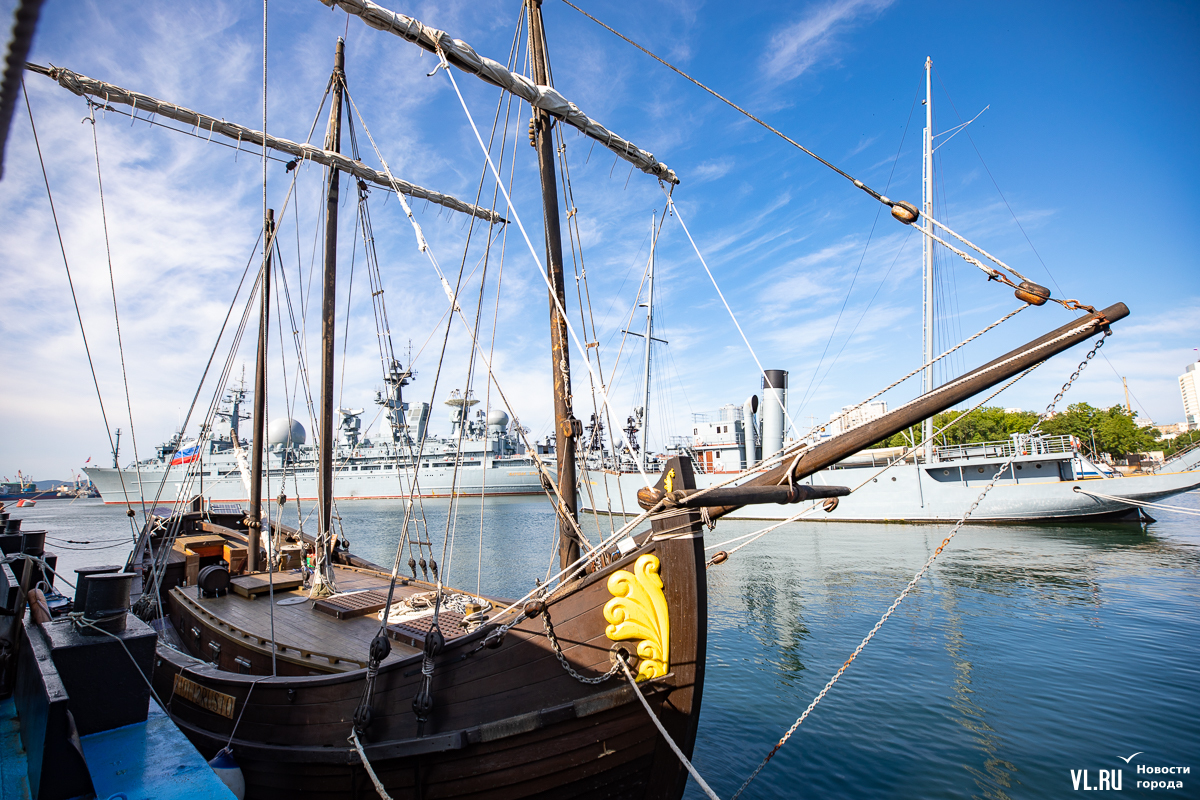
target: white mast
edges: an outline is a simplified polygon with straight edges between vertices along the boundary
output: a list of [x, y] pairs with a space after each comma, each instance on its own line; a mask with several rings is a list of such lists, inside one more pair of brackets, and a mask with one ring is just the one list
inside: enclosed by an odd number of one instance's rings
[[642, 441], [641, 460], [643, 473], [648, 467], [649, 410], [651, 386], [651, 350], [653, 331], [653, 294], [656, 239], [655, 234], [656, 211], [652, 212], [651, 247], [648, 274], [648, 289], [646, 307], [645, 358], [644, 383], [644, 399], [642, 413]]
[[[931, 239], [922, 236], [923, 249], [922, 292], [922, 363], [927, 364], [933, 359], [933, 311], [932, 307], [933, 285], [933, 251]], [[926, 221], [932, 217], [933, 190], [932, 127], [931, 58], [927, 57], [925, 64], [926, 78], [926, 123], [923, 136], [922, 183], [922, 213]], [[930, 439], [932, 432], [932, 419], [927, 418], [922, 423], [923, 454], [926, 464], [932, 460], [933, 443]], [[926, 366], [923, 371], [922, 386], [924, 394], [933, 389], [933, 375], [932, 366]]]

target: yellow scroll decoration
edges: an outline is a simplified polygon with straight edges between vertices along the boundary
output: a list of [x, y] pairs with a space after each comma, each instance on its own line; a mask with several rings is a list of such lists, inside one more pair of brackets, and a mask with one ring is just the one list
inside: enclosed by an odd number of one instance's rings
[[609, 624], [606, 630], [606, 636], [614, 641], [640, 639], [635, 651], [640, 661], [637, 680], [647, 680], [665, 675], [669, 669], [669, 619], [667, 603], [663, 591], [663, 583], [658, 573], [661, 561], [653, 554], [644, 554], [636, 560], [632, 572], [619, 570], [610, 576], [607, 587], [614, 597], [605, 604], [604, 615]]

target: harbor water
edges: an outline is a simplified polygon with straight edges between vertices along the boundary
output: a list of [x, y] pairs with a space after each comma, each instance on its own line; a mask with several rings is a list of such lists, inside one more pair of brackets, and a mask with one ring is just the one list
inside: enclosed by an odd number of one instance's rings
[[[968, 525], [953, 539], [921, 582], [742, 797], [897, 798], [1060, 798], [1099, 786], [1103, 769], [1110, 786], [1120, 769], [1122, 796], [1200, 797], [1200, 528], [1196, 517], [1156, 510], [1149, 525]], [[706, 680], [695, 765], [720, 797], [729, 798], [839, 668], [950, 530], [948, 526], [800, 522], [773, 532], [709, 571], [709, 642]], [[464, 501], [456, 524], [447, 528], [446, 501], [425, 504], [424, 514], [439, 562], [453, 586], [505, 597], [520, 597], [546, 576], [553, 548], [553, 509], [542, 499], [492, 499], [483, 507], [482, 544], [479, 500]], [[65, 578], [76, 565], [124, 562], [132, 536], [124, 508], [82, 500], [45, 502], [15, 512], [29, 529], [46, 528]], [[400, 502], [340, 502], [340, 522], [356, 553], [390, 567], [404, 513]], [[711, 546], [759, 527], [750, 522], [721, 522], [706, 538]], [[1192, 492], [1165, 502], [1200, 511], [1200, 493]], [[1143, 771], [1169, 767], [1196, 768], [1187, 774]], [[447, 529], [453, 538], [453, 553], [441, 554]], [[295, 506], [284, 507], [284, 522], [296, 524]], [[705, 795], [690, 781], [688, 800]], [[594, 540], [598, 529], [590, 520], [586, 529]]]

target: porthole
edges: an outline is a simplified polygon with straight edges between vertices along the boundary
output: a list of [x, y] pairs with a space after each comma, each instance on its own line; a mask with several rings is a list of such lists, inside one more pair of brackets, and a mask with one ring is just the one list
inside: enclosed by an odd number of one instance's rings
[[983, 467], [979, 467], [977, 472], [982, 474], [984, 472], [984, 468]]
[[1022, 470], [1023, 468], [1023, 466], [1019, 464], [1015, 466], [1017, 470]]
[[948, 469], [944, 470], [943, 471], [943, 475], [949, 475], [950, 473]]
[[898, 479], [894, 476], [890, 479], [894, 482]]
[[1041, 469], [1043, 465], [1039, 463], [1034, 466], [1038, 469]]

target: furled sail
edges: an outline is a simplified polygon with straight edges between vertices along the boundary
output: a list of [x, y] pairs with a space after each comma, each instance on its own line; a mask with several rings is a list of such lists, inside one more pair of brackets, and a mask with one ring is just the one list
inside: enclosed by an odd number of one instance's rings
[[528, 78], [510, 71], [498, 62], [480, 55], [468, 44], [412, 18], [389, 10], [367, 0], [321, 0], [326, 6], [336, 6], [360, 18], [371, 27], [394, 34], [431, 52], [442, 52], [450, 64], [504, 89], [576, 128], [646, 173], [674, 184], [680, 183], [676, 174], [652, 154], [613, 133], [587, 115], [552, 87], [537, 84]]
[[89, 95], [101, 99], [107, 104], [116, 103], [130, 106], [135, 110], [164, 117], [195, 127], [200, 134], [218, 134], [238, 141], [269, 148], [329, 167], [333, 167], [391, 191], [397, 191], [409, 197], [425, 200], [458, 212], [467, 213], [491, 223], [506, 221], [498, 213], [410, 183], [369, 167], [342, 154], [311, 145], [264, 134], [247, 127], [199, 113], [186, 108], [61, 68], [27, 64], [28, 69], [48, 76], [78, 96]]

